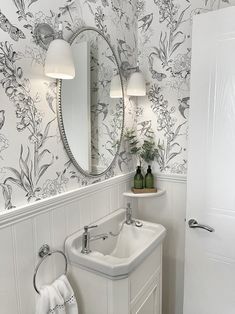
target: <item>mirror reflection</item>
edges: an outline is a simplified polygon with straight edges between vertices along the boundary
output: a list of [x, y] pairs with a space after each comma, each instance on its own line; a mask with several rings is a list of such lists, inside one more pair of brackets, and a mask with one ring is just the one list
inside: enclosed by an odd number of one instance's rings
[[124, 110], [123, 97], [115, 98], [110, 98], [110, 86], [113, 75], [120, 75], [116, 57], [112, 48], [106, 38], [95, 29], [84, 29], [73, 36], [71, 45], [74, 57], [76, 74], [74, 80], [60, 81], [61, 93], [61, 99], [59, 105], [60, 127], [65, 147], [73, 163], [85, 174], [95, 176], [105, 172], [110, 168], [117, 155], [122, 135]]

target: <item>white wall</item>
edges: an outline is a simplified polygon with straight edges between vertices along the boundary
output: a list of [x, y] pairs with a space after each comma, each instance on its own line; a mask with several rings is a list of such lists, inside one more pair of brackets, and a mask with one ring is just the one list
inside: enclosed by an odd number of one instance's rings
[[166, 194], [163, 196], [158, 198], [140, 199], [138, 202], [138, 207], [136, 211], [136, 216], [141, 219], [163, 224], [167, 229], [167, 235], [163, 245], [163, 314], [183, 314], [184, 264], [185, 232], [186, 198], [186, 181], [185, 177], [177, 176], [167, 176], [161, 175], [157, 180], [157, 184], [158, 188], [166, 190]]
[[[66, 237], [70, 235], [81, 228], [86, 224], [94, 222], [102, 217], [119, 208], [123, 207], [123, 198], [122, 193], [130, 187], [130, 178], [133, 175], [122, 175], [87, 187], [76, 190], [30, 205], [17, 209], [14, 213], [11, 211], [0, 216], [0, 314], [32, 314], [35, 310], [36, 293], [33, 288], [33, 275], [35, 267], [39, 259], [37, 255], [38, 251], [42, 244], [47, 243], [54, 249], [63, 249]], [[48, 283], [63, 272], [64, 264], [63, 259], [56, 255], [48, 259], [40, 268], [38, 275], [38, 285]]]

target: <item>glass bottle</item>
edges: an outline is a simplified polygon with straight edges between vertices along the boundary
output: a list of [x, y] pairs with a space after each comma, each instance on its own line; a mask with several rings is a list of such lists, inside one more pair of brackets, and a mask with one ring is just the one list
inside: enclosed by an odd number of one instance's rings
[[144, 180], [143, 176], [141, 172], [141, 167], [139, 166], [138, 165], [135, 176], [134, 177], [134, 188], [137, 189], [142, 189], [143, 187]]
[[145, 188], [154, 188], [154, 177], [151, 170], [151, 166], [149, 165], [147, 170], [147, 174], [145, 176]]

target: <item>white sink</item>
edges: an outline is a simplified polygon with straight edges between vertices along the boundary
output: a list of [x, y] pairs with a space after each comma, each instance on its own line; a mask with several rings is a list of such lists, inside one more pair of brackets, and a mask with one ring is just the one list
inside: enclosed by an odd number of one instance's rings
[[[134, 225], [130, 225], [124, 224], [119, 236], [115, 237], [110, 236], [105, 240], [102, 239], [90, 242], [91, 253], [86, 255], [81, 253], [82, 243], [82, 238], [83, 230], [76, 233], [67, 239], [65, 245], [67, 254], [71, 263], [94, 272], [102, 273], [103, 276], [112, 277], [117, 279], [127, 277], [130, 272], [148, 255], [162, 242], [166, 234], [166, 230], [162, 225], [144, 221], [140, 221], [144, 224], [141, 228]], [[111, 232], [116, 233], [120, 230], [122, 223], [125, 219], [125, 209], [121, 209], [96, 222], [99, 228], [91, 229], [91, 236], [103, 233], [107, 233]]]

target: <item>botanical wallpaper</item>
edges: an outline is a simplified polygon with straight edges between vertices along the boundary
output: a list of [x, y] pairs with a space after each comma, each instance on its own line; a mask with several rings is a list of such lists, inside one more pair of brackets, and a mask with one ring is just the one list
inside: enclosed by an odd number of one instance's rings
[[143, 134], [147, 135], [150, 131], [154, 131], [155, 135], [155, 141], [158, 145], [156, 161], [153, 165], [155, 172], [161, 172], [169, 174], [176, 174], [185, 175], [187, 170], [187, 121], [190, 102], [190, 76], [191, 42], [192, 18], [194, 14], [199, 14], [231, 5], [235, 5], [235, 1], [229, 0], [137, 0], [138, 24], [138, 42], [140, 67], [144, 74], [148, 83], [148, 92], [147, 97], [138, 99], [138, 105], [136, 109], [137, 121], [137, 130], [140, 136]]
[[121, 172], [128, 172], [134, 168], [124, 142], [115, 166], [106, 176], [95, 179], [89, 179], [81, 175], [72, 165], [63, 147], [56, 117], [56, 82], [45, 77], [42, 70], [46, 52], [35, 43], [34, 31], [37, 24], [46, 22], [58, 31], [58, 23], [62, 21], [64, 26], [64, 36], [67, 40], [75, 30], [85, 25], [95, 26], [107, 36], [116, 51], [119, 63], [126, 61], [132, 66], [136, 64], [138, 55], [139, 64], [147, 80], [148, 97], [125, 98], [125, 127], [136, 127], [140, 136], [154, 133], [155, 140], [158, 145], [156, 161], [153, 165], [154, 171], [169, 174], [185, 174], [187, 170], [187, 120], [190, 103], [189, 96], [192, 18], [194, 14], [198, 14], [235, 4], [235, 0], [85, 0], [10, 0], [1, 2], [0, 13], [0, 179], [0, 211], [6, 210], [105, 179]]
[[[12, 208], [55, 195], [62, 192], [102, 180], [121, 172], [129, 172], [132, 168], [131, 158], [125, 150], [125, 148], [121, 148], [116, 167], [104, 176], [96, 179], [90, 179], [83, 176], [73, 167], [63, 147], [58, 127], [56, 115], [56, 82], [45, 77], [43, 73], [43, 65], [46, 52], [36, 44], [34, 34], [35, 26], [39, 23], [47, 22], [57, 31], [58, 25], [62, 20], [64, 27], [64, 38], [68, 39], [78, 28], [87, 25], [96, 27], [108, 37], [116, 52], [120, 63], [126, 61], [131, 64], [136, 63], [137, 47], [136, 29], [137, 29], [136, 5], [135, 1], [110, 0], [58, 0], [54, 1], [38, 0], [10, 0], [1, 2], [0, 25], [1, 40], [0, 45], [0, 95], [1, 99], [0, 106], [0, 211], [8, 210]], [[132, 126], [134, 122], [133, 113], [134, 103], [126, 98], [126, 124]]]

